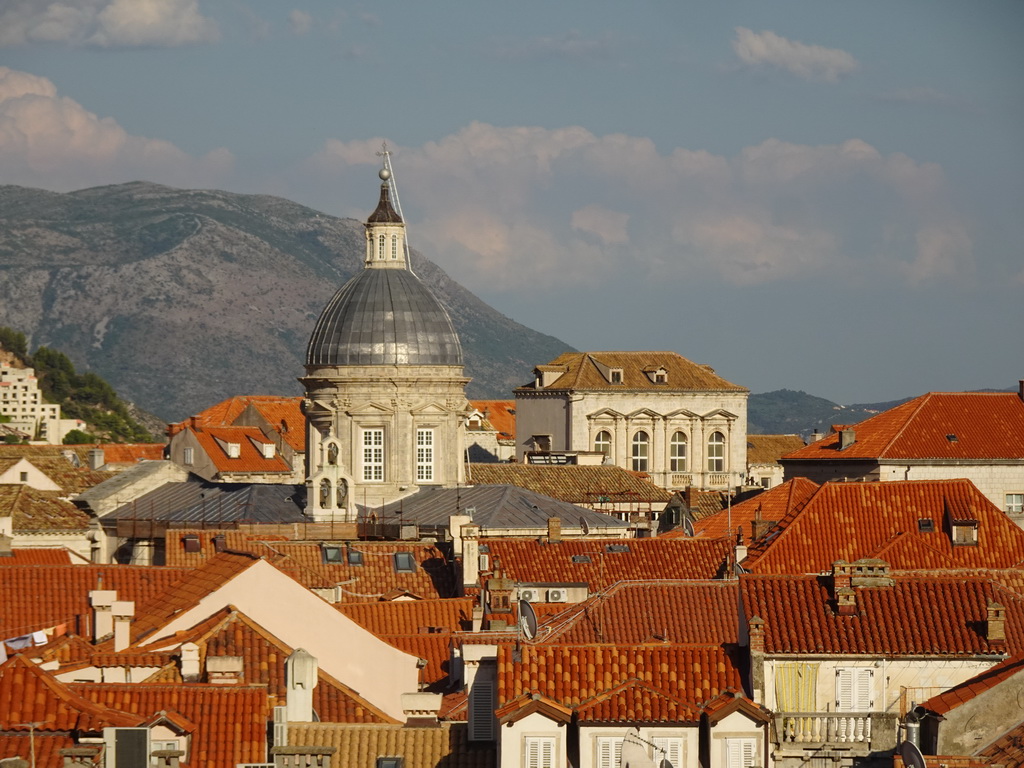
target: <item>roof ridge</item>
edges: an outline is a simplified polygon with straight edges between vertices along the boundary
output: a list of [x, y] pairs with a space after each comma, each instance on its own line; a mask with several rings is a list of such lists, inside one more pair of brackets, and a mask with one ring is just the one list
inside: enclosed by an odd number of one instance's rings
[[[908, 416], [902, 425], [893, 436], [878, 452], [880, 456], [884, 456], [887, 450], [893, 446], [914, 419], [930, 399], [933, 393], [928, 392], [916, 399], [922, 401], [916, 406]], [[915, 402], [911, 399], [910, 403]]]

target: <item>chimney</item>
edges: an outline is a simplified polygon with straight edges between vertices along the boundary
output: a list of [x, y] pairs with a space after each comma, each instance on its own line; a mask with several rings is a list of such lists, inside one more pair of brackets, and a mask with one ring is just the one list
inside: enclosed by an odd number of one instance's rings
[[751, 537], [752, 541], [757, 541], [766, 535], [771, 529], [775, 525], [775, 521], [764, 520], [762, 517], [762, 510], [759, 505], [755, 512], [754, 518], [752, 522], [752, 526]]
[[104, 637], [113, 632], [113, 615], [110, 610], [117, 598], [117, 593], [113, 590], [98, 590], [90, 590], [89, 597], [94, 614], [93, 623], [93, 641], [98, 642]]
[[755, 701], [761, 700], [765, 689], [765, 639], [764, 620], [757, 616], [752, 616], [748, 623], [748, 633], [751, 674], [750, 684]]
[[479, 586], [479, 580], [480, 572], [489, 570], [489, 556], [480, 552], [479, 536], [480, 530], [478, 525], [470, 523], [461, 526], [458, 533], [461, 551], [462, 575], [462, 586]]
[[839, 442], [838, 446], [839, 450], [843, 450], [849, 447], [855, 443], [855, 430], [850, 427], [844, 427], [839, 432]]
[[757, 616], [753, 616], [749, 621], [749, 650], [751, 654], [764, 654], [765, 650], [765, 639], [764, 620]]
[[810, 443], [818, 442], [822, 439], [823, 435], [816, 427], [810, 435]]
[[438, 714], [442, 704], [443, 695], [439, 693], [432, 693], [418, 692], [416, 693], [405, 693], [401, 694], [402, 709], [406, 719], [406, 726], [412, 727], [419, 726], [429, 726], [438, 724]]
[[551, 543], [556, 543], [561, 541], [561, 519], [557, 517], [550, 517], [547, 522], [548, 528], [548, 541]]
[[130, 644], [130, 626], [135, 612], [134, 601], [113, 601], [110, 610], [113, 618], [114, 648], [115, 652], [124, 651]]
[[181, 646], [180, 666], [182, 678], [184, 682], [197, 682], [200, 677], [200, 658], [199, 649], [197, 645], [193, 643], [186, 643]]
[[243, 675], [243, 658], [239, 656], [206, 656], [206, 670], [207, 682], [222, 685], [242, 683]]
[[318, 663], [316, 658], [303, 649], [299, 648], [294, 651], [285, 662], [286, 680], [286, 709], [288, 722], [313, 722], [313, 692], [318, 680]]
[[13, 557], [12, 544], [14, 538], [5, 534], [0, 534], [0, 557]]
[[857, 614], [856, 597], [856, 591], [851, 587], [841, 587], [835, 589], [835, 597], [837, 608], [837, 613], [840, 615], [848, 616]]
[[1005, 607], [994, 601], [989, 601], [987, 607], [986, 638], [990, 645], [1002, 649], [1005, 645], [1006, 640], [1005, 631]]
[[105, 465], [105, 454], [103, 449], [97, 448], [88, 450], [88, 463], [90, 470], [99, 470]]

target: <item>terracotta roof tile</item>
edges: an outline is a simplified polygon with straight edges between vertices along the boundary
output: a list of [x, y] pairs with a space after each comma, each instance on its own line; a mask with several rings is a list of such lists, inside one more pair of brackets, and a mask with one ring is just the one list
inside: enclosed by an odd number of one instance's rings
[[132, 444], [102, 443], [77, 446], [80, 455], [83, 451], [87, 454], [82, 459], [84, 465], [87, 461], [88, 451], [94, 449], [99, 449], [104, 452], [104, 464], [133, 464], [143, 461], [158, 461], [164, 459], [164, 451], [166, 447], [164, 443], [138, 443]]
[[469, 484], [482, 485], [512, 485], [563, 501], [595, 508], [609, 507], [616, 503], [667, 503], [671, 498], [671, 493], [642, 477], [616, 466], [556, 466], [500, 463], [468, 464], [467, 475]]
[[[551, 543], [528, 539], [492, 538], [480, 540], [481, 546], [488, 546], [492, 568], [501, 568], [504, 577], [519, 583], [587, 583], [592, 591], [625, 580], [680, 579], [708, 579], [718, 577], [732, 549], [727, 540], [650, 538], [644, 539], [568, 539]], [[577, 561], [585, 556], [590, 562]], [[615, 551], [625, 546], [627, 551]]]
[[379, 602], [340, 603], [335, 607], [351, 619], [378, 636], [393, 634], [421, 634], [427, 627], [449, 632], [467, 629], [472, 619], [474, 600], [470, 598], [411, 600]]
[[[752, 544], [743, 566], [758, 573], [817, 573], [829, 570], [833, 562], [841, 559], [850, 562], [865, 558], [883, 558], [899, 571], [920, 568], [1006, 568], [1024, 562], [1024, 532], [1000, 511], [967, 479], [951, 480], [862, 483], [825, 483], [802, 506], [795, 504], [771, 534]], [[953, 518], [979, 521], [977, 546], [954, 546], [947, 519], [949, 513]], [[928, 520], [931, 530], [920, 527], [919, 520]]]
[[270, 715], [266, 692], [264, 688], [216, 685], [89, 684], [69, 684], [74, 692], [98, 704], [127, 712], [144, 719], [162, 711], [180, 714], [197, 726], [191, 740], [188, 764], [206, 766], [210, 768], [233, 768], [238, 763], [255, 763], [264, 760], [267, 748], [267, 725]]
[[977, 756], [983, 760], [982, 765], [987, 766], [1024, 766], [1024, 723], [1020, 723], [1008, 731], [992, 744], [979, 751]]
[[369, 726], [354, 727], [328, 723], [310, 723], [289, 726], [289, 743], [313, 746], [331, 746], [338, 750], [332, 758], [332, 765], [373, 768], [377, 757], [402, 756], [405, 768], [496, 768], [497, 762], [496, 748], [494, 742], [472, 743], [468, 741], [467, 726], [463, 723], [444, 723], [437, 727]]
[[1024, 672], [1024, 654], [1012, 657], [952, 688], [921, 703], [920, 706], [938, 715], [943, 715], [1014, 676]]
[[[214, 464], [220, 474], [245, 473], [272, 473], [291, 474], [291, 468], [282, 456], [276, 452], [269, 458], [265, 457], [258, 446], [274, 444], [256, 427], [206, 427], [191, 429], [197, 441]], [[228, 445], [238, 445], [238, 457], [232, 457], [228, 451]]]
[[291, 397], [248, 395], [232, 397], [202, 411], [184, 422], [169, 426], [170, 435], [188, 426], [213, 427], [235, 425], [246, 410], [252, 408], [270, 424], [288, 443], [293, 450], [300, 452], [305, 451], [305, 418], [301, 411], [301, 397]]
[[0, 485], [0, 517], [12, 517], [14, 533], [62, 531], [84, 531], [88, 529], [90, 519], [89, 515], [67, 500], [63, 491], [40, 491], [25, 485]]
[[[740, 673], [729, 654], [720, 647], [671, 645], [624, 647], [612, 645], [576, 645], [526, 644], [521, 647], [521, 663], [513, 659], [514, 647], [510, 644], [498, 648], [498, 706], [525, 694], [535, 692], [565, 706], [574, 708], [594, 703], [597, 696], [609, 704], [587, 715], [588, 719], [607, 722], [636, 720], [638, 703], [643, 701], [645, 687], [665, 698], [650, 709], [651, 718], [648, 722], [678, 720], [681, 707], [685, 721], [692, 719], [700, 705], [729, 688], [742, 688]], [[667, 700], [676, 702], [674, 712]], [[617, 694], [631, 688], [622, 697]], [[626, 685], [637, 682], [640, 687]]]
[[833, 433], [785, 456], [784, 460], [838, 460], [876, 458], [895, 460], [910, 459], [982, 460], [999, 459], [1024, 459], [1024, 402], [1017, 393], [928, 393], [854, 425], [855, 443], [842, 450], [838, 450], [840, 434]]
[[762, 521], [781, 521], [796, 509], [800, 508], [817, 490], [819, 485], [805, 478], [795, 478], [744, 501], [733, 505], [730, 509], [724, 509], [694, 522], [694, 530], [696, 535], [709, 538], [733, 537], [736, 531], [742, 532], [744, 543], [751, 544], [754, 522], [759, 516]]
[[186, 574], [186, 570], [151, 566], [91, 565], [37, 566], [5, 567], [0, 583], [0, 604], [5, 608], [0, 614], [0, 631], [3, 637], [11, 637], [64, 624], [68, 630], [83, 634], [91, 624], [91, 609], [87, 592], [94, 589], [116, 590], [119, 600], [134, 601], [138, 605], [164, 593]]
[[515, 400], [470, 400], [470, 407], [484, 414], [493, 429], [499, 433], [499, 438], [515, 438]]
[[0, 567], [11, 566], [40, 565], [68, 565], [72, 563], [69, 550], [65, 548], [13, 548], [9, 556], [0, 556]]
[[747, 456], [746, 460], [748, 465], [756, 464], [760, 465], [777, 464], [780, 457], [788, 454], [804, 446], [804, 440], [798, 435], [771, 435], [747, 434]]
[[59, 750], [76, 746], [74, 739], [70, 735], [62, 734], [36, 733], [33, 737], [27, 732], [20, 734], [0, 734], [0, 755], [19, 756], [30, 756], [34, 746], [36, 768], [64, 768], [64, 758]]
[[539, 636], [546, 642], [570, 643], [574, 644], [598, 642], [632, 645], [649, 643], [718, 644], [738, 642], [738, 582], [734, 580], [722, 581], [672, 581], [622, 582], [613, 586], [603, 593], [542, 621]]
[[[725, 391], [746, 392], [746, 388], [735, 385], [718, 376], [710, 366], [696, 364], [674, 352], [570, 352], [564, 353], [549, 364], [550, 369], [564, 369], [565, 373], [545, 389], [552, 390], [614, 390], [618, 391], [641, 390], [676, 391]], [[622, 369], [622, 384], [611, 384], [599, 367], [599, 363], [609, 368]], [[667, 373], [667, 383], [658, 384], [653, 382], [647, 372], [664, 367]], [[532, 384], [519, 390], [534, 389]]]
[[[965, 575], [954, 570], [946, 575], [902, 573], [893, 575], [893, 587], [855, 587], [856, 614], [838, 615], [829, 588], [830, 576], [761, 576], [748, 573], [740, 577], [744, 616], [764, 619], [766, 653], [783, 653], [960, 656], [1024, 652], [1024, 598], [1000, 586], [993, 580]], [[990, 600], [1006, 607], [1006, 644], [990, 643], [983, 633]]]

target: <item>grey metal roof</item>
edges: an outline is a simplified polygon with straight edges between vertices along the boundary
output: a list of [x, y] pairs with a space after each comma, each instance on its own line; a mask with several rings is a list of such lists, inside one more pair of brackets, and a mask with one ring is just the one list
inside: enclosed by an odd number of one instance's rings
[[369, 268], [354, 277], [339, 290], [321, 313], [308, 345], [306, 360], [307, 366], [362, 365], [444, 365], [461, 366], [463, 362], [461, 346], [448, 314], [429, 290], [414, 274], [405, 269], [385, 269]]
[[303, 513], [305, 489], [300, 485], [264, 484], [212, 483], [198, 479], [167, 483], [100, 517], [101, 523], [107, 524], [122, 520], [151, 520], [194, 527], [211, 526], [222, 523], [244, 522], [263, 523], [289, 523], [310, 521]]
[[166, 470], [171, 463], [165, 459], [158, 461], [142, 461], [120, 472], [113, 477], [86, 490], [77, 496], [75, 500], [81, 500], [94, 506], [112, 496], [116, 497], [121, 492], [144, 479], [158, 475]]
[[448, 527], [450, 515], [467, 514], [467, 510], [472, 509], [473, 522], [486, 529], [513, 528], [545, 528], [550, 517], [560, 518], [564, 527], [579, 528], [581, 517], [593, 529], [625, 527], [625, 523], [614, 517], [511, 485], [478, 485], [473, 487], [425, 489], [378, 509], [360, 509], [360, 522], [395, 523], [414, 523], [420, 526]]

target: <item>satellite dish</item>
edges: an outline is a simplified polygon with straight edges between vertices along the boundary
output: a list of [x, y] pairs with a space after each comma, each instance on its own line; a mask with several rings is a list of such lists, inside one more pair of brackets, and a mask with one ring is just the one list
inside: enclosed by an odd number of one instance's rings
[[908, 741], [904, 741], [900, 744], [899, 751], [905, 765], [909, 768], [926, 768], [926, 764], [923, 756], [919, 748], [912, 742]]
[[619, 768], [657, 768], [656, 763], [648, 756], [646, 744], [633, 732], [628, 732], [623, 741], [621, 747]]
[[659, 768], [674, 768], [673, 764], [666, 758], [662, 758], [659, 765]]
[[687, 517], [683, 517], [683, 529], [686, 536], [691, 537], [695, 537], [695, 532], [692, 521]]
[[589, 524], [582, 515], [579, 518], [579, 522], [583, 535], [585, 536], [590, 534], [590, 528]]
[[519, 625], [520, 631], [527, 640], [533, 640], [537, 633], [538, 627], [538, 622], [536, 612], [528, 600], [518, 600]]

